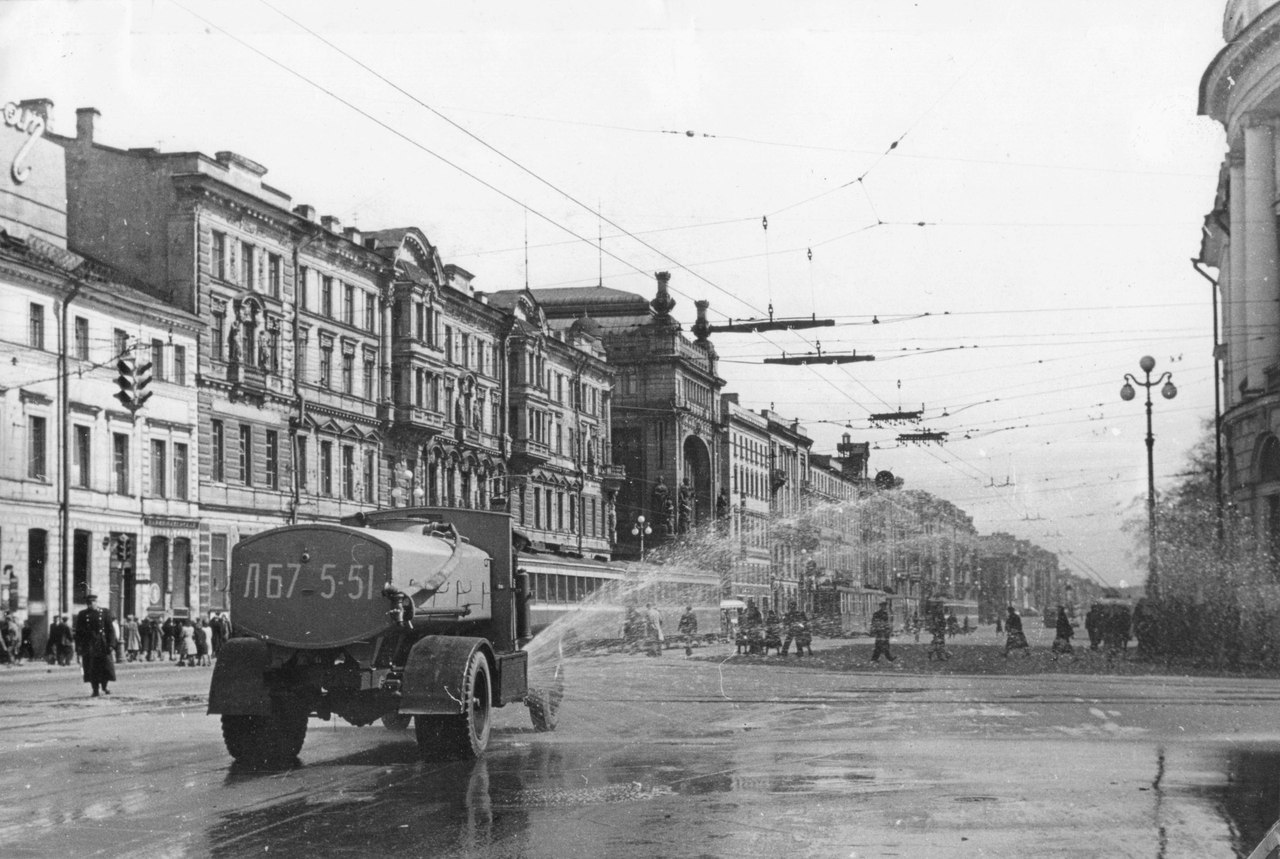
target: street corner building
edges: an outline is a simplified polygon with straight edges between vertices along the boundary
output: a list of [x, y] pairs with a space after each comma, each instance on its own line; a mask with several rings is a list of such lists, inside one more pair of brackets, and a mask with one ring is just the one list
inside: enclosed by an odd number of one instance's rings
[[[1219, 367], [1223, 491], [1248, 523], [1252, 538], [1274, 558], [1280, 557], [1280, 253], [1277, 230], [1277, 147], [1280, 143], [1280, 3], [1263, 0], [1233, 0], [1225, 5], [1223, 36], [1226, 44], [1207, 67], [1200, 84], [1199, 111], [1225, 127], [1227, 149], [1211, 210], [1205, 219], [1199, 258], [1193, 262], [1215, 287], [1215, 354]], [[1216, 280], [1202, 266], [1217, 268]]]

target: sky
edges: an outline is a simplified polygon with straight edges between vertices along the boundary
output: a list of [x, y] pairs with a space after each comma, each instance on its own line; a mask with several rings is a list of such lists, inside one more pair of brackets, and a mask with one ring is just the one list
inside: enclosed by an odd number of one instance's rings
[[[0, 99], [52, 98], [54, 131], [74, 135], [76, 107], [98, 108], [97, 141], [123, 148], [239, 153], [268, 167], [267, 183], [362, 230], [416, 225], [483, 290], [595, 285], [651, 294], [656, 270], [671, 271], [677, 319], [692, 323], [695, 299], [709, 300], [711, 321], [777, 316], [834, 319], [832, 328], [713, 337], [726, 387], [752, 409], [769, 408], [807, 428], [816, 452], [833, 454], [843, 432], [872, 444], [871, 465], [965, 509], [981, 533], [1008, 532], [1059, 553], [1064, 568], [1112, 584], [1141, 582], [1143, 568], [1120, 524], [1144, 514], [1147, 474], [1143, 401], [1122, 402], [1119, 387], [1145, 354], [1172, 375], [1179, 395], [1154, 403], [1156, 485], [1175, 482], [1214, 413], [1211, 287], [1192, 268], [1226, 142], [1220, 126], [1196, 114], [1199, 77], [1222, 45], [1222, 2], [1199, 0], [1020, 2], [1013, 0], [834, 0], [830, 2], [328, 2], [324, 0], [11, 0], [0, 5]], [[874, 361], [805, 368], [761, 364], [764, 358], [817, 352], [874, 355]], [[873, 426], [870, 413], [923, 409], [918, 426]], [[925, 429], [948, 434], [942, 444], [899, 443], [898, 433]]]

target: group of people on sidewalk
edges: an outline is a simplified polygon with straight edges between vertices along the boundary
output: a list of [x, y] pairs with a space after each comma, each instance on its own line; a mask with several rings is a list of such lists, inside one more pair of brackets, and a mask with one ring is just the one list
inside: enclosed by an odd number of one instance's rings
[[783, 656], [787, 656], [794, 641], [796, 656], [813, 655], [811, 622], [806, 612], [793, 601], [789, 602], [786, 612], [781, 618], [772, 607], [763, 615], [753, 599], [748, 599], [740, 621], [736, 624], [735, 643], [738, 654], [759, 654], [768, 655], [772, 650]]
[[[207, 618], [145, 617], [126, 616], [122, 624], [98, 600], [98, 594], [86, 593], [86, 607], [75, 615], [74, 624], [68, 623], [68, 616], [55, 615], [50, 624], [44, 650], [44, 661], [50, 665], [68, 666], [78, 663], [85, 682], [91, 686], [91, 696], [110, 695], [110, 684], [116, 680], [115, 664], [125, 662], [175, 661], [181, 667], [209, 666], [232, 633], [231, 623], [225, 613], [213, 612]], [[30, 620], [24, 621], [19, 632], [11, 618], [0, 618], [0, 664], [15, 665], [35, 660]], [[10, 644], [6, 630], [15, 628], [14, 642]]]

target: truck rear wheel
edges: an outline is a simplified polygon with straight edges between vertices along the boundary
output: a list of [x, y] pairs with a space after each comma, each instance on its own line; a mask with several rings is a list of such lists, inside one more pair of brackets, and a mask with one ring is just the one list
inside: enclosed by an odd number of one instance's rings
[[428, 759], [468, 759], [477, 757], [483, 753], [489, 740], [492, 705], [489, 664], [483, 653], [477, 651], [471, 654], [465, 674], [461, 698], [463, 706], [462, 713], [443, 715], [415, 715], [415, 734], [421, 755]]
[[564, 693], [564, 673], [563, 664], [557, 664], [554, 677], [549, 685], [543, 688], [530, 688], [524, 701], [529, 711], [533, 727], [537, 732], [547, 732], [554, 731], [558, 722], [558, 712]]
[[288, 767], [297, 757], [304, 743], [307, 729], [308, 713], [299, 705], [276, 703], [271, 715], [237, 715], [223, 714], [222, 719], [222, 733], [227, 750], [236, 761], [249, 766], [276, 769]]

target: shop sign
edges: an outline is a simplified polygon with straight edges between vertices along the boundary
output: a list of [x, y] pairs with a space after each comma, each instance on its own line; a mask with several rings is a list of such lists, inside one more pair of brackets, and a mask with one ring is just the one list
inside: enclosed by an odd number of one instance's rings
[[28, 138], [15, 155], [11, 165], [11, 175], [15, 183], [22, 184], [28, 177], [32, 167], [21, 164], [36, 140], [43, 135], [45, 128], [45, 120], [40, 114], [27, 108], [20, 107], [12, 102], [7, 102], [0, 110], [5, 125], [14, 128], [20, 133], [28, 134]]

